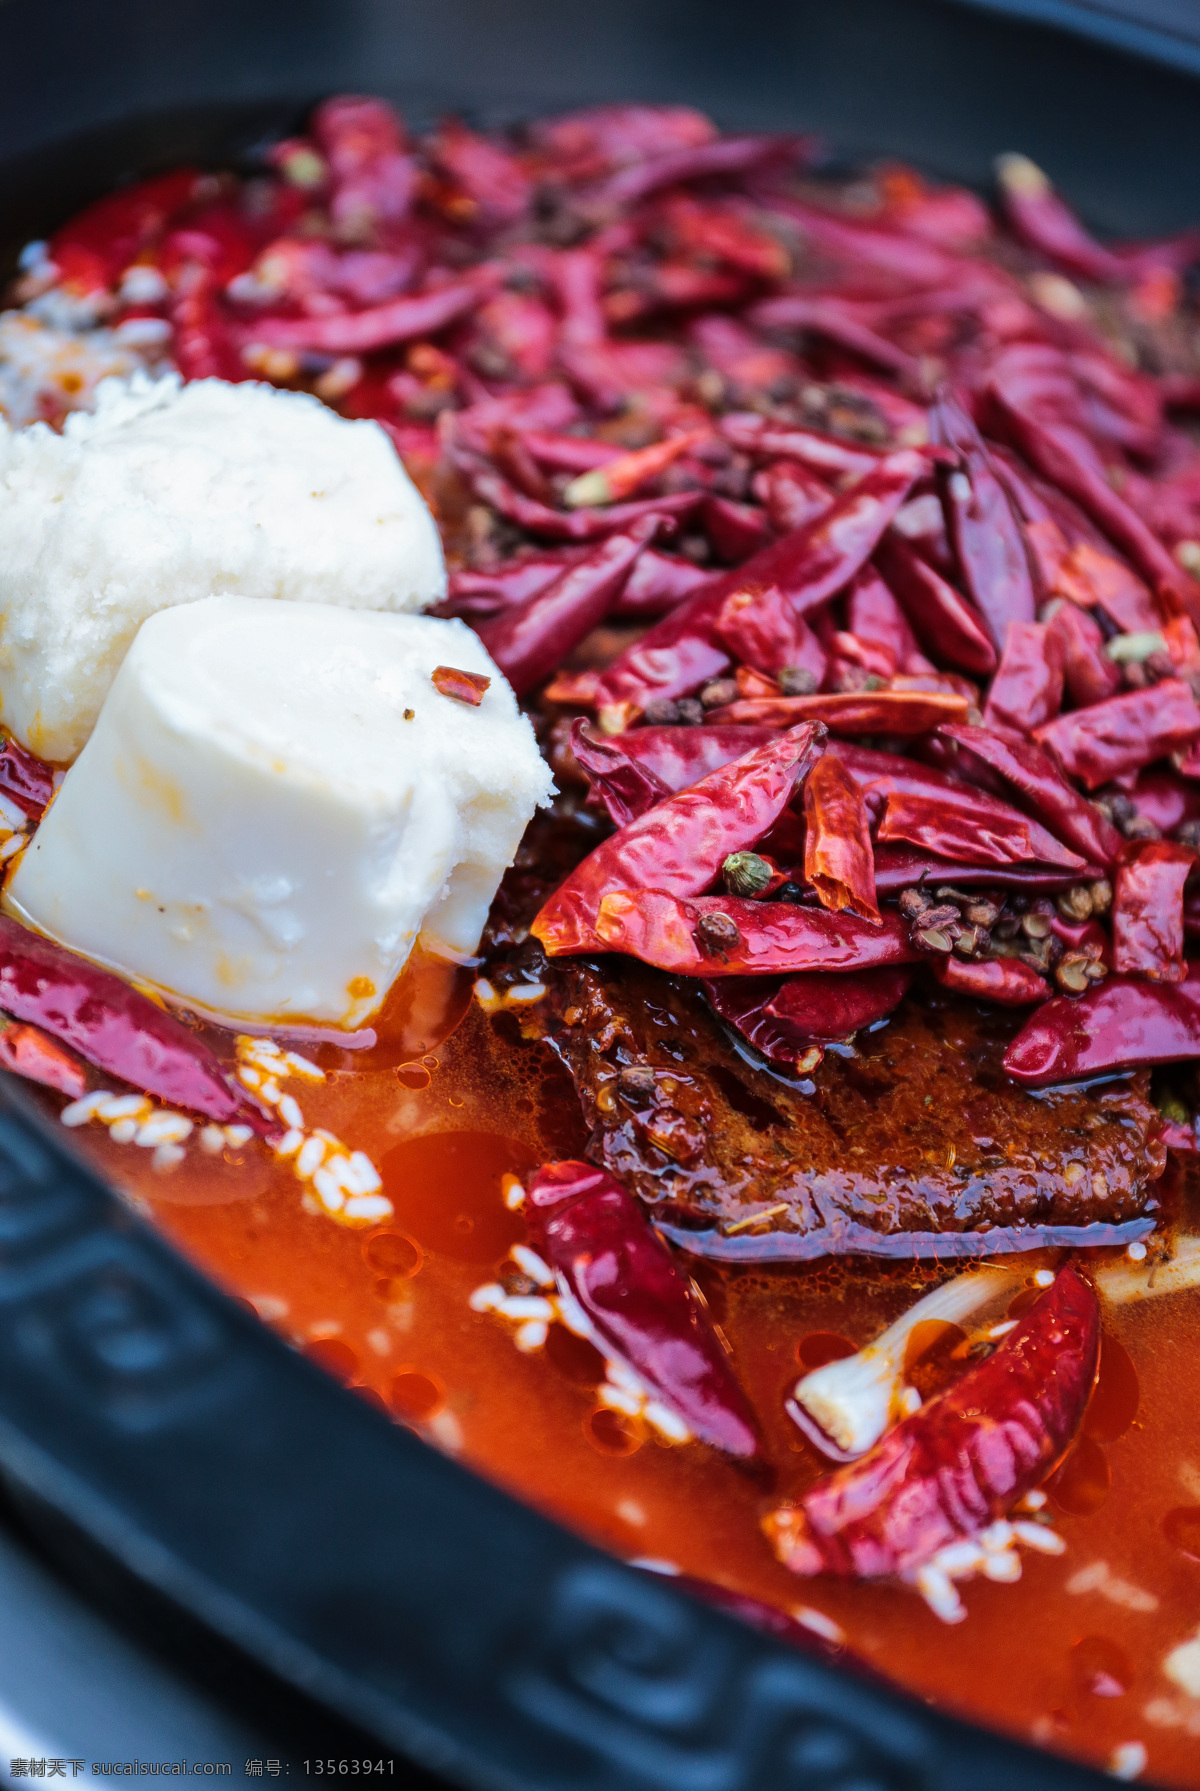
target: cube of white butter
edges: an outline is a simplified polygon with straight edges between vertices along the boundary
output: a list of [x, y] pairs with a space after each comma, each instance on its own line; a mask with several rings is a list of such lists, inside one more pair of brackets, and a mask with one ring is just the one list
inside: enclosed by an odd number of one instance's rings
[[0, 719], [31, 751], [64, 764], [79, 754], [138, 625], [160, 609], [220, 594], [396, 611], [419, 610], [445, 593], [444, 563], [435, 523], [384, 432], [373, 422], [344, 420], [310, 395], [211, 379], [181, 387], [175, 375], [154, 382], [141, 375], [100, 385], [96, 413], [71, 415], [60, 436], [43, 424], [11, 432], [0, 417]]
[[[142, 625], [107, 697], [91, 738], [66, 778], [9, 885], [8, 899], [17, 914], [74, 949], [202, 1008], [235, 1018], [308, 1022], [354, 1029], [377, 1009], [420, 933], [431, 948], [461, 957], [475, 950], [492, 896], [530, 818], [554, 787], [528, 721], [476, 635], [462, 622], [227, 597], [158, 612]], [[443, 663], [492, 679], [478, 708], [438, 692], [430, 676]]]

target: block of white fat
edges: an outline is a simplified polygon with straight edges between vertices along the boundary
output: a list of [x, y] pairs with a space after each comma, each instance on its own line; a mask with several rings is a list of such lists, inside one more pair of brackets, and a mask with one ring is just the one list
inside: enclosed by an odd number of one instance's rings
[[[476, 948], [492, 897], [534, 811], [554, 790], [528, 720], [475, 634], [462, 622], [222, 597], [158, 613], [143, 624], [117, 675], [88, 743], [68, 774], [9, 885], [7, 901], [21, 917], [70, 947], [200, 1008], [230, 1017], [360, 1028], [378, 1007], [420, 935], [428, 948], [461, 958]], [[442, 664], [491, 678], [478, 707], [439, 693], [430, 676]]]
[[105, 380], [97, 389], [97, 409], [69, 416], [61, 435], [41, 423], [13, 432], [0, 421], [0, 719], [32, 751], [55, 762], [70, 763], [86, 741], [124, 655], [144, 619], [163, 609], [222, 594], [389, 611], [417, 611], [445, 594], [445, 569], [435, 523], [383, 430], [374, 422], [344, 420], [314, 397], [258, 384], [202, 380], [183, 387], [174, 375], [154, 381], [141, 373], [128, 380]]

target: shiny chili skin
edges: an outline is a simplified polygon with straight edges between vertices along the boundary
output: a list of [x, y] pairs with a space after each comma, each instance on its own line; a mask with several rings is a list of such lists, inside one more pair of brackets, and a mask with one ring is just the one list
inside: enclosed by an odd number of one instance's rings
[[53, 1088], [73, 1100], [80, 1098], [86, 1090], [86, 1077], [82, 1064], [40, 1029], [27, 1024], [10, 1022], [4, 1016], [0, 1022], [0, 1066], [25, 1079]]
[[846, 619], [849, 632], [859, 641], [883, 651], [891, 660], [893, 672], [908, 669], [915, 664], [919, 655], [915, 636], [894, 594], [871, 565], [861, 571], [852, 582], [846, 597]]
[[821, 721], [834, 732], [849, 734], [920, 735], [945, 724], [964, 719], [969, 705], [966, 697], [943, 693], [884, 690], [869, 692], [834, 693], [805, 697], [787, 697], [739, 700], [710, 712], [713, 722], [720, 725], [750, 725], [789, 726], [806, 720]]
[[960, 465], [940, 468], [939, 481], [948, 534], [965, 588], [988, 624], [993, 641], [1002, 646], [1009, 622], [1033, 622], [1036, 606], [1029, 556], [1020, 518], [1014, 510], [977, 427], [956, 397], [943, 392], [931, 412], [931, 438], [956, 452]]
[[736, 448], [766, 459], [795, 460], [822, 478], [834, 479], [846, 474], [860, 476], [870, 472], [880, 463], [880, 453], [816, 431], [788, 428], [772, 424], [755, 412], [726, 414], [719, 422], [720, 433]]
[[[918, 955], [909, 942], [907, 925], [894, 913], [885, 914], [879, 926], [850, 915], [785, 903], [724, 897], [681, 898], [655, 889], [636, 891], [621, 889], [608, 892], [599, 903], [590, 942], [566, 948], [573, 950], [614, 950], [675, 973], [704, 977], [788, 974], [818, 970], [840, 972], [913, 962]], [[712, 915], [734, 922], [739, 943], [718, 949], [705, 943], [697, 930]], [[538, 934], [551, 956], [564, 949]]]
[[[647, 812], [672, 792], [671, 787], [651, 768], [621, 750], [621, 740], [593, 734], [581, 717], [572, 724], [571, 747], [575, 759], [588, 777], [590, 788], [589, 801], [602, 803], [614, 825], [620, 828]], [[688, 776], [680, 787], [697, 780]]]
[[730, 853], [754, 847], [787, 807], [795, 790], [823, 749], [824, 729], [803, 725], [783, 733], [733, 763], [726, 764], [634, 820], [599, 845], [547, 900], [530, 928], [550, 955], [596, 948], [596, 916], [603, 897], [612, 890], [652, 890], [686, 896], [697, 895], [713, 883]]
[[1135, 976], [1111, 975], [1079, 998], [1053, 997], [1027, 1022], [1005, 1054], [1004, 1067], [1013, 1080], [1034, 1088], [1150, 1065], [1187, 1061], [1200, 1056], [1200, 965], [1190, 965], [1182, 983], [1152, 983]]
[[1187, 847], [1165, 839], [1128, 842], [1116, 867], [1112, 915], [1113, 965], [1117, 972], [1138, 974], [1156, 982], [1182, 983], [1187, 970], [1183, 955], [1184, 939], [1183, 895], [1185, 882], [1197, 863], [1196, 853]]
[[908, 887], [925, 886], [932, 890], [945, 883], [964, 889], [989, 888], [1010, 889], [1029, 895], [1054, 893], [1080, 882], [1094, 881], [1103, 874], [1100, 866], [1092, 864], [1081, 870], [1054, 869], [1037, 864], [975, 865], [949, 861], [906, 844], [877, 841], [875, 847], [876, 890], [880, 897], [895, 896]]
[[775, 739], [775, 728], [707, 725], [699, 728], [663, 725], [640, 727], [615, 736], [604, 736], [606, 752], [627, 759], [661, 782], [670, 793], [682, 790], [714, 771]]
[[903, 840], [927, 852], [968, 863], [1005, 864], [1035, 862], [1080, 871], [1086, 861], [1062, 845], [1047, 830], [1006, 803], [964, 785], [937, 791], [891, 791], [877, 835], [880, 842]]
[[887, 967], [840, 974], [818, 971], [786, 978], [729, 977], [704, 980], [705, 995], [715, 1012], [768, 1059], [790, 1064], [810, 1046], [838, 1041], [887, 1016], [899, 1005], [911, 982], [910, 970]]
[[769, 464], [753, 476], [752, 490], [762, 505], [771, 526], [781, 534], [803, 527], [828, 508], [834, 497], [829, 488], [797, 462], [780, 459]]
[[955, 1384], [891, 1428], [868, 1453], [825, 1477], [793, 1506], [780, 1507], [763, 1524], [780, 1560], [794, 1572], [870, 1579], [915, 1571], [949, 1544], [977, 1534], [1040, 1484], [1064, 1453], [1079, 1428], [1098, 1373], [1101, 1313], [1094, 1289], [1069, 1265], [985, 1360], [965, 1372]]
[[873, 852], [866, 809], [859, 783], [836, 756], [825, 752], [810, 771], [804, 785], [804, 808], [806, 825], [804, 871], [805, 881], [815, 890], [823, 907], [833, 912], [846, 910], [872, 922], [882, 923], [875, 890]]
[[420, 294], [405, 295], [359, 312], [300, 318], [266, 317], [251, 324], [248, 339], [274, 348], [341, 355], [359, 354], [434, 334], [478, 307], [487, 295], [488, 287], [484, 280], [465, 280]]
[[263, 1138], [279, 1132], [279, 1125], [230, 1079], [217, 1059], [192, 1031], [122, 979], [32, 933], [6, 916], [0, 916], [0, 1011], [44, 1029], [100, 1069], [149, 1094], [223, 1124], [245, 1124]]
[[575, 564], [566, 567], [552, 583], [503, 611], [496, 619], [481, 624], [476, 632], [519, 698], [533, 689], [610, 613], [643, 548], [657, 531], [659, 518], [652, 515], [635, 522], [625, 533], [611, 535]]
[[600, 1349], [627, 1364], [654, 1395], [681, 1417], [700, 1440], [741, 1460], [751, 1460], [760, 1450], [755, 1421], [727, 1355], [694, 1288], [635, 1201], [610, 1174], [580, 1161], [545, 1164], [527, 1183], [525, 1208], [531, 1243], [564, 1284], [591, 1323]]
[[920, 380], [920, 366], [916, 358], [871, 328], [854, 306], [835, 297], [816, 298], [794, 294], [783, 294], [763, 301], [750, 310], [749, 319], [759, 328], [769, 330], [797, 330], [824, 338], [862, 360], [913, 384]]
[[1091, 613], [1074, 602], [1064, 599], [1050, 619], [1049, 630], [1057, 639], [1062, 658], [1064, 687], [1073, 705], [1078, 708], [1106, 700], [1118, 692], [1121, 682], [1120, 671], [1116, 664], [1103, 653], [1104, 635]]
[[1063, 771], [1092, 789], [1144, 766], [1200, 738], [1200, 711], [1188, 686], [1180, 679], [1168, 678], [1146, 689], [1132, 692], [1068, 713], [1035, 730], [1034, 741], [1048, 752]]
[[1025, 157], [1002, 157], [999, 166], [999, 187], [1003, 211], [1014, 232], [1030, 246], [1044, 254], [1068, 272], [1088, 280], [1109, 283], [1127, 278], [1127, 270], [1119, 258], [1095, 239], [1056, 192], [1042, 172]]
[[33, 754], [14, 737], [10, 737], [0, 748], [0, 792], [34, 822], [40, 820], [54, 792], [53, 767]]
[[989, 727], [997, 725], [1027, 733], [1055, 718], [1061, 708], [1064, 678], [1063, 654], [1060, 639], [1048, 625], [1031, 622], [1009, 624], [998, 668], [990, 686], [984, 710], [984, 724]]
[[965, 599], [934, 568], [926, 563], [893, 529], [883, 536], [873, 560], [922, 645], [938, 655], [940, 662], [970, 673], [987, 674], [996, 669], [997, 655], [983, 622]]
[[[764, 548], [772, 537], [771, 521], [763, 509], [710, 494], [705, 498], [701, 514], [701, 521], [714, 553], [723, 564], [739, 565]], [[789, 525], [796, 528], [805, 518]]]
[[725, 573], [682, 603], [610, 666], [597, 683], [597, 707], [631, 719], [652, 700], [686, 696], [706, 680], [722, 676], [731, 660], [714, 633], [725, 598], [748, 583], [778, 586], [801, 616], [824, 602], [851, 579], [868, 558], [925, 464], [914, 450], [903, 450], [872, 463], [872, 469], [810, 524], [766, 548], [739, 570]]
[[569, 512], [556, 510], [524, 495], [477, 455], [449, 440], [444, 443], [448, 457], [465, 477], [477, 496], [500, 514], [534, 534], [550, 540], [591, 541], [620, 531], [647, 516], [681, 517], [693, 512], [703, 500], [703, 493], [696, 491], [602, 507], [585, 507]]
[[804, 619], [777, 584], [765, 587], [749, 584], [727, 595], [714, 622], [714, 634], [736, 663], [771, 675], [786, 667], [824, 669], [825, 653]]
[[962, 746], [1011, 785], [1030, 810], [1037, 814], [1065, 843], [1093, 864], [1111, 865], [1124, 844], [1121, 835], [1106, 817], [1067, 783], [1046, 751], [1034, 742], [1001, 735], [992, 730], [956, 722], [939, 729], [940, 734]]
[[1050, 984], [1037, 971], [1016, 959], [988, 959], [964, 960], [952, 954], [931, 961], [934, 974], [942, 985], [971, 999], [991, 1001], [1002, 1005], [1023, 1006], [1045, 1001], [1052, 993]]

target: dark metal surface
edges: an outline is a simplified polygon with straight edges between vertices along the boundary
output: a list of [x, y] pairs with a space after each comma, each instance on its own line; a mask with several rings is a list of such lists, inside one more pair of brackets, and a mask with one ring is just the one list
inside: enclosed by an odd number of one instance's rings
[[[315, 1698], [369, 1736], [464, 1785], [580, 1791], [1069, 1791], [1103, 1779], [980, 1733], [776, 1645], [596, 1552], [447, 1461], [326, 1380], [188, 1267], [24, 1114], [11, 1090], [0, 1090], [0, 1476], [49, 1546], [78, 1565], [118, 1563], [118, 1586], [141, 1586], [234, 1652]], [[848, 153], [899, 152], [938, 172], [982, 181], [993, 153], [1018, 145], [1041, 159], [1092, 217], [1116, 229], [1154, 228], [1200, 217], [1200, 104], [1187, 74], [986, 10], [924, 0], [725, 5], [713, 0], [511, 0], [128, 0], [0, 0], [0, 242], [38, 233], [124, 172], [192, 154], [219, 160], [290, 122], [313, 96], [342, 87], [388, 92], [419, 116], [451, 102], [492, 116], [611, 96], [692, 100], [730, 124], [817, 125]]]

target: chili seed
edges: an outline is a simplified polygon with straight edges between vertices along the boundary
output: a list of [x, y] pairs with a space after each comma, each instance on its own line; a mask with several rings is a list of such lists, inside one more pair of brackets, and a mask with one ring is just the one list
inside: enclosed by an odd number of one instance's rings
[[1091, 917], [1093, 910], [1093, 899], [1089, 887], [1083, 884], [1079, 884], [1059, 893], [1056, 899], [1056, 905], [1063, 918], [1073, 923], [1083, 923]]
[[1087, 974], [1088, 960], [1081, 954], [1070, 953], [1062, 959], [1055, 972], [1055, 980], [1058, 986], [1064, 993], [1075, 995], [1084, 993], [1089, 985], [1089, 979]]
[[643, 1100], [654, 1096], [656, 1089], [656, 1081], [655, 1072], [649, 1066], [637, 1065], [628, 1065], [619, 1070], [618, 1081], [621, 1094], [630, 1100]]
[[971, 925], [985, 929], [989, 929], [995, 925], [1001, 914], [1001, 909], [997, 904], [985, 899], [976, 899], [968, 902], [963, 911], [963, 918]]
[[684, 725], [694, 726], [702, 723], [704, 719], [704, 710], [702, 704], [695, 698], [685, 698], [680, 700], [676, 706], [678, 722]]
[[736, 681], [729, 679], [721, 679], [706, 685], [700, 693], [700, 703], [704, 709], [722, 707], [737, 700], [739, 692]]
[[807, 696], [815, 694], [818, 688], [818, 681], [815, 675], [810, 669], [803, 667], [785, 667], [776, 674], [783, 696]]
[[771, 866], [766, 859], [751, 851], [743, 851], [727, 855], [722, 867], [722, 878], [726, 889], [732, 895], [740, 897], [754, 897], [761, 893], [771, 881], [774, 874]]
[[732, 918], [718, 911], [711, 911], [702, 915], [696, 927], [696, 937], [702, 948], [713, 952], [722, 953], [737, 948], [742, 942], [742, 937], [739, 929]]
[[1098, 916], [1108, 913], [1112, 905], [1113, 895], [1112, 886], [1108, 879], [1099, 879], [1091, 884], [1089, 890], [1092, 900], [1092, 913]]
[[931, 926], [918, 931], [915, 942], [934, 952], [949, 953], [954, 945], [950, 935], [943, 927]]

